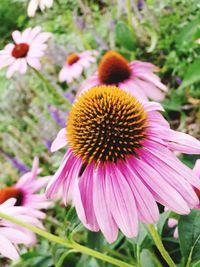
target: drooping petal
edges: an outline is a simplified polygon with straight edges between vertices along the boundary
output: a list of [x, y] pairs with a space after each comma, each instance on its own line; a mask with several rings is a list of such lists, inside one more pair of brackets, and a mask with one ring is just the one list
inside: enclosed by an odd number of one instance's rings
[[152, 195], [151, 193], [136, 174], [131, 168], [128, 164], [121, 164], [121, 168], [127, 181], [129, 184], [133, 194], [134, 194], [135, 199], [139, 217], [141, 221], [148, 224], [155, 223], [159, 218], [159, 211], [155, 199]]
[[[70, 150], [68, 150], [65, 155], [61, 164], [59, 168], [56, 172], [55, 174], [49, 183], [46, 190], [46, 194], [47, 198], [49, 198], [53, 196], [58, 190], [61, 185], [64, 181], [66, 177], [68, 172], [70, 171], [71, 167], [71, 165], [76, 158], [73, 155], [72, 151]], [[71, 179], [70, 176], [69, 179]]]
[[156, 200], [170, 209], [180, 214], [187, 214], [191, 211], [190, 210], [187, 204], [179, 193], [163, 179], [161, 175], [154, 169], [143, 161], [132, 157], [132, 158], [128, 160], [132, 167], [137, 173], [137, 174], [151, 191]]
[[138, 232], [138, 216], [134, 196], [128, 183], [123, 175], [116, 166], [109, 166], [109, 174], [107, 171], [106, 182], [106, 190], [110, 200], [107, 205], [109, 205], [112, 215], [116, 223], [124, 234], [128, 237], [135, 237]]
[[12, 243], [6, 238], [4, 236], [0, 235], [0, 253], [4, 256], [9, 258], [14, 261], [18, 260], [19, 259], [19, 255], [16, 249]]
[[97, 221], [101, 230], [105, 236], [107, 241], [111, 243], [115, 241], [117, 238], [118, 232], [118, 228], [111, 214], [111, 212], [108, 207], [108, 204], [106, 194], [105, 181], [108, 170], [105, 170], [103, 166], [100, 164], [94, 172], [94, 182], [93, 186], [94, 186], [93, 196], [94, 208]]
[[87, 224], [90, 225], [94, 232], [99, 230], [99, 228], [94, 211], [93, 202], [93, 177], [94, 163], [92, 163], [87, 166], [80, 178], [79, 185], [80, 190], [81, 198], [85, 212]]

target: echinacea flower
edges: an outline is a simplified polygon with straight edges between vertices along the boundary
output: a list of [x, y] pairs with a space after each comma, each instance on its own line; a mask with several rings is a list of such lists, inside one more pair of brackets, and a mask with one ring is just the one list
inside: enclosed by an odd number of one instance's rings
[[88, 68], [91, 64], [92, 63], [96, 61], [96, 59], [97, 51], [93, 50], [89, 51], [90, 50], [79, 53], [75, 53], [69, 54], [59, 74], [59, 81], [62, 82], [66, 81], [67, 83], [71, 83], [73, 80], [78, 78], [82, 73], [84, 69]]
[[[15, 198], [16, 200], [15, 206], [24, 206], [30, 208], [36, 209], [38, 210], [47, 208], [50, 204], [46, 197], [44, 193], [40, 193], [40, 190], [46, 186], [49, 181], [51, 177], [47, 176], [42, 178], [37, 177], [40, 172], [40, 170], [38, 166], [39, 162], [38, 163], [38, 158], [35, 158], [33, 162], [32, 170], [31, 171], [24, 174], [15, 185], [14, 185], [0, 189], [0, 204], [4, 203], [4, 202], [10, 198]], [[45, 217], [45, 213], [44, 216], [42, 217]]]
[[171, 130], [168, 124], [159, 112], [164, 110], [159, 103], [147, 102], [142, 105], [137, 99], [128, 93], [116, 87], [110, 86], [99, 86], [86, 91], [76, 99], [69, 114], [66, 127], [61, 130], [54, 141], [51, 150], [55, 151], [67, 145], [68, 149], [59, 168], [47, 187], [47, 197], [53, 197], [62, 187], [64, 204], [71, 200], [82, 223], [89, 229], [93, 231], [102, 231], [108, 241], [112, 242], [116, 240], [119, 228], [127, 237], [137, 236], [139, 220], [145, 223], [153, 223], [159, 219], [159, 213], [156, 201], [180, 214], [188, 214], [191, 208], [198, 204], [198, 199], [192, 187], [200, 188], [200, 182], [191, 170], [178, 160], [174, 154], [174, 150], [186, 153], [200, 153], [200, 142], [189, 135]]
[[[32, 233], [23, 228], [13, 224], [5, 220], [0, 218], [0, 254], [1, 254], [5, 257], [7, 257], [12, 260], [17, 260], [19, 257], [17, 246], [19, 244], [30, 245], [32, 242]], [[0, 204], [0, 212], [7, 215], [15, 217], [16, 219], [23, 220], [23, 221], [40, 227], [40, 223], [39, 221], [35, 216], [35, 212], [30, 209], [28, 209], [25, 207], [19, 207], [15, 206], [16, 202], [15, 198], [11, 198], [4, 202], [5, 203]]]
[[[168, 221], [168, 226], [171, 228], [175, 227], [174, 232], [173, 234], [174, 238], [178, 238], [178, 226], [177, 228], [178, 221], [176, 219], [172, 218], [171, 217]], [[197, 160], [193, 169], [194, 174], [198, 177], [199, 181], [200, 179], [200, 159], [198, 160]], [[200, 190], [198, 188], [194, 187], [194, 190], [197, 195], [199, 200], [200, 200]], [[196, 206], [195, 208], [200, 209], [200, 201]]]
[[156, 66], [150, 63], [139, 61], [134, 61], [130, 63], [121, 55], [114, 51], [108, 51], [102, 58], [99, 64], [97, 72], [87, 80], [83, 84], [78, 92], [80, 93], [86, 90], [95, 86], [104, 85], [111, 85], [116, 86], [130, 93], [139, 99], [143, 100], [147, 100], [147, 97], [157, 101], [160, 101], [164, 99], [167, 88], [164, 84], [162, 84], [159, 77], [153, 73], [159, 70]]
[[53, 0], [30, 0], [28, 7], [28, 16], [31, 17], [35, 16], [36, 11], [38, 8], [38, 7], [42, 10], [40, 11], [44, 11], [47, 7], [48, 8], [52, 7], [53, 3]]
[[39, 59], [43, 56], [48, 44], [44, 43], [51, 37], [51, 33], [47, 32], [41, 32], [41, 27], [38, 26], [33, 28], [28, 28], [21, 33], [18, 31], [13, 31], [12, 36], [15, 44], [11, 43], [7, 44], [3, 50], [0, 50], [0, 69], [5, 68], [3, 67], [8, 67], [7, 74], [5, 75], [9, 78], [17, 71], [22, 74], [26, 73], [27, 69], [27, 65], [29, 65], [33, 68], [39, 70], [41, 66]]

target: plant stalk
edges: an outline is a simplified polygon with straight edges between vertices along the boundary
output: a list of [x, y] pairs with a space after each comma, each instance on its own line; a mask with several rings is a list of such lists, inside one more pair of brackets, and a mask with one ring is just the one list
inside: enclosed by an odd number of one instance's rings
[[149, 224], [148, 227], [150, 233], [158, 249], [162, 256], [165, 260], [168, 263], [169, 267], [176, 267], [176, 265], [172, 259], [169, 254], [164, 247], [160, 237], [155, 227], [155, 225], [151, 224]]
[[36, 227], [8, 215], [3, 213], [0, 213], [0, 218], [2, 218], [11, 222], [27, 229], [50, 241], [60, 244], [70, 249], [73, 249], [79, 252], [96, 258], [101, 260], [112, 264], [116, 266], [123, 267], [136, 267], [136, 266], [126, 263], [122, 261], [101, 253], [99, 252], [79, 244], [71, 240], [66, 240]]

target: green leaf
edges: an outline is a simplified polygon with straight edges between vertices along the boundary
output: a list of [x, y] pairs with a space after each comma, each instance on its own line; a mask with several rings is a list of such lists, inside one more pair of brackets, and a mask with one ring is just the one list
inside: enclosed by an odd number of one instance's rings
[[199, 58], [195, 60], [188, 68], [185, 75], [182, 83], [180, 87], [180, 88], [184, 88], [193, 84], [199, 81], [200, 81], [200, 58]]
[[170, 213], [170, 211], [169, 211], [162, 213], [160, 216], [160, 218], [157, 224], [157, 228], [159, 235], [162, 235], [163, 229], [166, 222], [169, 217]]
[[[179, 233], [180, 247], [182, 255], [185, 259], [186, 263], [188, 260], [188, 264], [191, 262], [195, 262], [200, 260], [200, 210], [192, 210], [190, 214], [188, 215], [181, 216], [179, 221], [178, 228]], [[191, 266], [190, 265], [186, 265], [189, 266]]]
[[140, 255], [140, 259], [142, 267], [162, 267], [161, 263], [159, 261], [155, 255], [154, 254], [154, 253], [146, 249], [142, 250], [142, 251]]
[[89, 247], [96, 250], [101, 251], [103, 250], [103, 246], [105, 245], [105, 239], [102, 234], [101, 232], [94, 232], [88, 231], [88, 243]]
[[192, 267], [200, 267], [200, 261], [196, 262], [193, 266], [192, 264]]
[[192, 42], [193, 40], [193, 36], [194, 34], [200, 26], [200, 19], [198, 19], [200, 18], [196, 19], [188, 23], [180, 32], [177, 36], [175, 40], [177, 46], [182, 46], [186, 44], [188, 44], [188, 42]]
[[128, 239], [128, 241], [134, 245], [136, 245], [140, 247], [140, 250], [144, 249], [142, 248], [147, 248], [152, 246], [153, 244], [152, 239], [146, 226], [146, 225], [141, 223], [139, 228], [139, 232], [136, 238], [132, 239]]
[[115, 30], [115, 34], [117, 43], [118, 43], [122, 46], [128, 50], [135, 50], [136, 46], [136, 42], [135, 37], [125, 22], [121, 21], [119, 21], [116, 26]]
[[151, 26], [147, 25], [145, 27], [150, 37], [150, 45], [147, 49], [147, 52], [150, 53], [155, 49], [158, 41], [158, 35], [157, 33]]

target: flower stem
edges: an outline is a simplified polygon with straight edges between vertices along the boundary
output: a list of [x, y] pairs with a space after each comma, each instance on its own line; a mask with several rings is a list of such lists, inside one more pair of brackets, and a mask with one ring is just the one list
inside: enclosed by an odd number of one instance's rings
[[132, 16], [132, 15], [131, 0], [126, 0], [127, 11], [128, 21], [129, 29], [130, 29], [132, 33], [134, 33], [133, 29]]
[[63, 105], [64, 105], [66, 109], [69, 109], [71, 106], [71, 104], [58, 92], [46, 78], [42, 73], [37, 70], [33, 68], [32, 69], [35, 74], [42, 82], [45, 86], [48, 91], [48, 93], [50, 97], [52, 104]]
[[169, 254], [164, 247], [159, 235], [155, 227], [155, 225], [151, 224], [147, 226], [149, 227], [148, 228], [151, 235], [158, 249], [162, 256], [168, 264], [171, 267], [176, 267], [176, 265], [172, 259]]
[[73, 249], [79, 252], [96, 258], [101, 260], [112, 264], [116, 266], [123, 267], [136, 267], [131, 264], [126, 263], [122, 261], [109, 256], [101, 253], [97, 251], [86, 247], [75, 242], [71, 240], [66, 240], [36, 227], [8, 215], [3, 213], [0, 213], [0, 217], [13, 223], [23, 227], [45, 238], [50, 241], [52, 241], [58, 244], [60, 244], [68, 248]]

